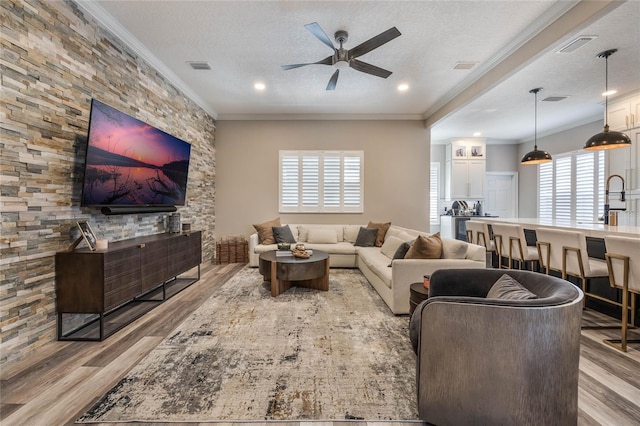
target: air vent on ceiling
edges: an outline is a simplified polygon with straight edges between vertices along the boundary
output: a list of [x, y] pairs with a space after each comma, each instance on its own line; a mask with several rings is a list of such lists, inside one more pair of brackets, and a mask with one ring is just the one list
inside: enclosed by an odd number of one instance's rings
[[474, 67], [478, 62], [475, 62], [465, 61], [463, 62], [458, 62], [454, 65], [453, 69], [458, 70], [468, 70]]
[[542, 100], [542, 102], [556, 102], [561, 101], [568, 98], [570, 96], [550, 96]]
[[579, 36], [579, 37], [571, 41], [558, 50], [556, 53], [572, 53], [589, 42], [597, 38], [597, 36]]
[[188, 63], [193, 69], [198, 70], [209, 70], [212, 68], [211, 67], [208, 62], [204, 61], [189, 61]]

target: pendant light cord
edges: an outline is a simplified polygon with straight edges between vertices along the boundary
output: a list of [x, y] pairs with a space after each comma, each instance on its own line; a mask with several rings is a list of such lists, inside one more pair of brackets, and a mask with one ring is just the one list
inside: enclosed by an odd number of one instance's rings
[[534, 94], [534, 151], [537, 151], [537, 95], [538, 91], [535, 91]]
[[606, 55], [605, 58], [605, 126], [608, 126], [608, 91], [609, 93], [608, 86], [608, 56], [610, 55]]

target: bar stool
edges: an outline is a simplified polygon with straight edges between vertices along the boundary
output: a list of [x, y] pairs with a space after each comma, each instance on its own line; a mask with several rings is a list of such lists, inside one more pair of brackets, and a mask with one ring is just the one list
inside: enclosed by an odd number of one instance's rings
[[568, 276], [572, 276], [581, 280], [581, 285], [586, 301], [586, 296], [613, 304], [620, 304], [604, 297], [588, 292], [588, 281], [593, 278], [609, 277], [606, 261], [589, 257], [587, 252], [586, 239], [584, 233], [577, 230], [563, 230], [548, 228], [536, 228], [537, 245], [541, 267], [545, 269], [547, 274], [552, 270], [561, 273], [564, 280]]
[[538, 263], [539, 257], [538, 252], [536, 248], [527, 245], [523, 227], [520, 225], [500, 223], [492, 223], [491, 225], [493, 232], [494, 240], [498, 259], [499, 267], [504, 268], [503, 261], [504, 259], [508, 260], [508, 269], [513, 269], [513, 260], [518, 261], [518, 269], [522, 269], [522, 265], [529, 262], [530, 266], [530, 270], [534, 271], [534, 262]]
[[609, 274], [609, 281], [611, 286], [622, 290], [621, 339], [605, 339], [604, 342], [619, 350], [627, 352], [627, 343], [636, 343], [640, 342], [638, 339], [628, 340], [627, 336], [628, 322], [629, 296], [631, 296], [631, 326], [635, 326], [636, 300], [636, 295], [640, 293], [640, 238], [625, 237], [619, 236], [605, 236], [606, 251], [605, 256]]
[[494, 242], [490, 235], [487, 222], [481, 221], [469, 220], [465, 222], [466, 226], [467, 242], [483, 246], [487, 252], [486, 257], [486, 265], [494, 265], [493, 259], [496, 251]]

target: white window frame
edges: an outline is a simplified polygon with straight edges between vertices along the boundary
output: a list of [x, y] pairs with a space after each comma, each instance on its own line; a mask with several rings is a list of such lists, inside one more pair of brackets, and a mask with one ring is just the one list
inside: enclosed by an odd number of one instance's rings
[[[327, 151], [305, 150], [280, 150], [279, 155], [279, 213], [364, 213], [364, 151]], [[335, 161], [339, 159], [339, 166]]]
[[429, 211], [430, 221], [430, 225], [440, 225], [439, 209], [440, 191], [441, 187], [440, 182], [440, 162], [431, 162], [430, 175], [430, 204]]
[[[588, 151], [580, 150], [554, 156], [552, 163], [538, 165], [538, 217], [542, 219], [568, 222], [572, 221], [591, 222], [596, 222], [603, 213], [604, 197], [604, 181], [606, 177], [606, 151]], [[588, 155], [593, 155], [593, 164], [590, 171], [586, 172], [578, 166], [579, 160], [584, 160]], [[559, 169], [559, 165], [564, 165], [563, 169]]]

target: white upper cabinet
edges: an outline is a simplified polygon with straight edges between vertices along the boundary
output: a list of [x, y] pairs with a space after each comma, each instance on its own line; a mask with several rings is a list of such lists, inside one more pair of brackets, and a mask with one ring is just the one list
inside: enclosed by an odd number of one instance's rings
[[467, 141], [459, 140], [450, 143], [447, 148], [446, 157], [446, 171], [447, 177], [446, 194], [446, 198], [451, 200], [456, 199], [484, 199], [486, 171], [486, 145], [484, 141], [471, 140]]
[[607, 123], [612, 131], [623, 131], [640, 127], [640, 92], [634, 95], [610, 102], [608, 106], [608, 112]]

